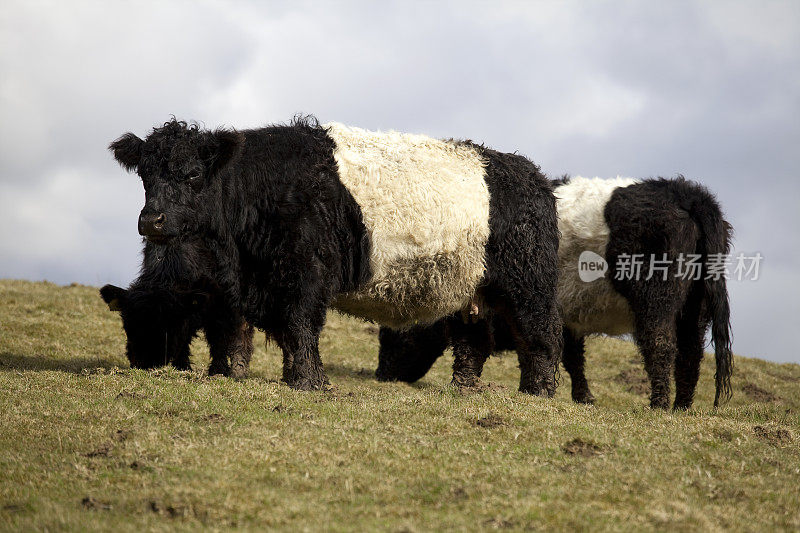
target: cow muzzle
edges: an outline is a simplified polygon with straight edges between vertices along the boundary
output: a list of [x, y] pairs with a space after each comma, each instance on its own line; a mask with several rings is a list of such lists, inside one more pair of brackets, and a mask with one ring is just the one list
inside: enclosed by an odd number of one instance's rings
[[169, 239], [169, 235], [165, 232], [165, 227], [167, 218], [164, 213], [154, 212], [149, 212], [141, 211], [138, 221], [138, 231], [140, 235], [144, 236], [150, 240], [157, 242], [163, 242]]

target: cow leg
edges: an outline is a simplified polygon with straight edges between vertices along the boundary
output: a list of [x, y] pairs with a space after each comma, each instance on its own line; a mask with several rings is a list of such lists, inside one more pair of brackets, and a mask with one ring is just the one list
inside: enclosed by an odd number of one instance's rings
[[205, 328], [211, 356], [211, 363], [208, 371], [209, 375], [220, 375], [230, 376], [236, 379], [242, 379], [246, 377], [253, 350], [253, 327], [235, 312], [228, 310], [223, 313], [215, 314], [224, 318], [206, 323]]
[[282, 367], [282, 381], [288, 384], [293, 378], [293, 353], [285, 349], [282, 349], [282, 358], [283, 362]]
[[674, 372], [676, 387], [676, 394], [673, 409], [678, 410], [691, 408], [698, 379], [708, 323], [703, 311], [701, 297], [693, 293], [677, 320], [677, 353]]
[[677, 353], [676, 327], [674, 319], [670, 320], [662, 317], [660, 321], [649, 318], [637, 317], [636, 325], [635, 338], [643, 357], [645, 368], [651, 383], [651, 391], [650, 404], [651, 408], [668, 409], [670, 396], [670, 381]]
[[509, 319], [515, 341], [521, 373], [519, 390], [525, 393], [549, 397], [554, 396], [556, 385], [556, 373], [562, 350], [562, 328], [560, 318], [554, 305], [547, 313], [536, 313], [517, 311]]
[[588, 404], [593, 404], [595, 399], [589, 388], [584, 369], [585, 359], [585, 340], [583, 336], [577, 337], [568, 327], [563, 327], [563, 357], [562, 361], [565, 368], [570, 376], [571, 382], [571, 394], [574, 402]]
[[484, 363], [492, 351], [491, 334], [487, 320], [480, 320], [475, 323], [464, 323], [460, 316], [449, 319], [449, 327], [454, 357], [452, 383], [458, 387], [469, 388], [479, 387]]
[[171, 365], [178, 370], [191, 370], [190, 353], [190, 344], [197, 330], [190, 325], [190, 320], [188, 319], [165, 333], [165, 358], [170, 360]]
[[292, 364], [288, 369], [284, 367], [283, 379], [290, 387], [300, 390], [317, 390], [322, 388], [328, 383], [319, 354], [318, 343], [318, 335], [308, 331], [293, 331], [282, 334], [278, 342], [284, 353], [284, 363], [290, 357]]
[[205, 328], [206, 338], [209, 348], [211, 360], [208, 370], [208, 375], [221, 375], [230, 376], [229, 353], [229, 348], [235, 335], [233, 325], [226, 320], [220, 323], [206, 324]]
[[291, 317], [286, 327], [281, 329], [275, 337], [283, 352], [284, 367], [283, 374], [283, 379], [290, 387], [301, 390], [317, 390], [322, 388], [329, 382], [325, 374], [319, 352], [319, 336], [325, 322], [325, 309], [323, 306], [314, 316], [298, 317]]
[[557, 368], [561, 359], [562, 343], [561, 320], [558, 312], [556, 289], [558, 273], [558, 237], [557, 218], [554, 199], [547, 190], [533, 190], [539, 187], [535, 169], [517, 168], [520, 172], [531, 179], [520, 180], [520, 175], [505, 174], [512, 169], [503, 165], [487, 169], [487, 182], [492, 193], [490, 200], [491, 215], [490, 220], [491, 235], [486, 247], [486, 279], [481, 288], [481, 294], [487, 307], [506, 321], [516, 348], [520, 367], [520, 392], [551, 397], [555, 393]]
[[182, 342], [175, 352], [175, 357], [172, 362], [172, 365], [178, 370], [191, 370], [190, 353], [190, 347], [189, 349], [190, 341]]
[[669, 277], [665, 280], [654, 277], [650, 280], [642, 279], [634, 279], [624, 288], [627, 292], [627, 298], [634, 315], [634, 338], [643, 357], [645, 369], [651, 384], [650, 407], [666, 410], [669, 406], [671, 393], [671, 381], [678, 352], [676, 319], [689, 293], [690, 282], [673, 277]]
[[380, 345], [378, 367], [376, 371], [376, 378], [380, 381], [395, 381], [414, 382], [423, 377], [430, 369], [436, 360], [442, 355], [448, 344], [445, 320], [441, 320], [430, 326], [420, 326], [398, 331], [384, 327], [380, 327], [379, 338]]
[[540, 276], [531, 275], [537, 270], [532, 266], [517, 276], [507, 276], [505, 280], [487, 286], [483, 291], [487, 306], [491, 308], [494, 316], [505, 321], [517, 353], [520, 369], [520, 392], [534, 395], [550, 397], [555, 394], [556, 382], [556, 374], [563, 350], [562, 324], [557, 305], [555, 291], [555, 272], [549, 274], [545, 268]]
[[208, 375], [211, 376], [215, 375], [230, 376], [230, 366], [227, 357], [227, 349], [219, 347], [222, 345], [209, 341], [209, 345], [211, 357], [211, 362], [208, 369]]
[[248, 372], [253, 350], [254, 327], [243, 320], [239, 326], [236, 341], [231, 348], [230, 355], [230, 361], [231, 377], [235, 379], [243, 379], [247, 377]]

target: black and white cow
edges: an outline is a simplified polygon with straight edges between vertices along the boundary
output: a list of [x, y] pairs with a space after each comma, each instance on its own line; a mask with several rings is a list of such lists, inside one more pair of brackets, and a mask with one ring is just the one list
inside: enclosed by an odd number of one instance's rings
[[[692, 406], [707, 330], [711, 324], [716, 358], [716, 407], [722, 397], [729, 397], [732, 366], [728, 297], [725, 278], [713, 272], [712, 260], [728, 253], [731, 229], [713, 195], [704, 187], [684, 179], [610, 180], [578, 178], [555, 181], [560, 233], [558, 298], [564, 325], [563, 363], [571, 378], [573, 400], [587, 404], [594, 401], [584, 374], [584, 338], [595, 333], [614, 335], [632, 333], [642, 354], [651, 385], [651, 407], [666, 408], [670, 399], [670, 375], [674, 373], [677, 388], [673, 408], [684, 409]], [[381, 328], [378, 379], [414, 381], [422, 377], [451, 342], [455, 345], [446, 322], [402, 331]], [[516, 345], [504, 321], [495, 319], [486, 342], [494, 350], [514, 349]], [[588, 252], [606, 263], [610, 271], [597, 279], [580, 279], [579, 258]], [[698, 268], [695, 272], [683, 272], [694, 256]], [[629, 264], [629, 272], [615, 268]], [[639, 259], [643, 263], [636, 272]]]
[[[128, 339], [128, 357], [135, 367], [162, 364], [187, 354], [188, 341], [198, 328], [205, 328], [212, 352], [212, 367], [225, 370], [225, 351], [233, 367], [242, 366], [251, 324], [266, 331], [283, 349], [285, 382], [299, 389], [317, 389], [326, 382], [317, 342], [329, 307], [394, 328], [430, 323], [479, 309], [491, 309], [510, 323], [518, 349], [521, 371], [520, 390], [532, 394], [553, 395], [561, 340], [556, 298], [558, 230], [552, 186], [535, 165], [520, 155], [500, 153], [467, 141], [442, 141], [419, 135], [371, 132], [334, 123], [321, 126], [312, 119], [296, 119], [292, 124], [240, 131], [207, 131], [173, 120], [156, 129], [144, 140], [128, 133], [110, 145], [115, 157], [127, 170], [136, 170], [142, 179], [146, 197], [138, 228], [147, 239], [144, 272], [128, 291], [112, 286], [103, 287], [103, 298], [121, 312]], [[477, 379], [474, 368], [488, 355], [479, 325], [462, 323], [450, 329], [460, 342], [453, 380], [466, 385]], [[147, 324], [146, 315], [155, 314], [161, 324]], [[170, 332], [180, 332], [180, 340], [169, 345]], [[131, 336], [147, 340], [132, 345]]]

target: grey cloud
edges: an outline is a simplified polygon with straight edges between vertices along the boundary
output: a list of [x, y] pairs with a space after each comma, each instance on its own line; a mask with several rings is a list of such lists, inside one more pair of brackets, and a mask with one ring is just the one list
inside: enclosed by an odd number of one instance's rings
[[736, 251], [761, 251], [766, 258], [759, 282], [731, 282], [736, 352], [798, 362], [789, 336], [800, 317], [794, 273], [800, 266], [797, 213], [800, 126], [800, 4], [789, 2], [552, 3], [546, 2], [365, 2], [107, 3], [82, 2], [33, 4], [6, 2], [0, 24], [0, 276], [94, 283], [126, 283], [137, 273], [140, 244], [134, 222], [143, 197], [136, 176], [124, 174], [104, 148], [112, 139], [129, 130], [141, 135], [173, 115], [209, 124], [246, 127], [287, 120], [298, 111], [373, 129], [392, 129], [466, 138], [530, 156], [551, 174], [670, 176], [680, 172], [705, 183], [717, 193], [737, 230]]

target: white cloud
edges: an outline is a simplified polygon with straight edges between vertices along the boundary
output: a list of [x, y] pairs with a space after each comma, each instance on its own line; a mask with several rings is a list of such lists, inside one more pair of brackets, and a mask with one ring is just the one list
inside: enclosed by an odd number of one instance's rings
[[[136, 229], [136, 218], [141, 207], [143, 194], [137, 176], [129, 176], [109, 178], [75, 168], [52, 169], [48, 178], [34, 184], [14, 182], [0, 183], [0, 210], [3, 214], [0, 226], [0, 271], [2, 275], [40, 279], [46, 277], [63, 282], [72, 281], [52, 271], [53, 266], [60, 266], [72, 276], [81, 276], [75, 280], [95, 282], [103, 279], [102, 273], [126, 270], [132, 275], [138, 268], [140, 241]], [[35, 265], [47, 265], [44, 270]]]

